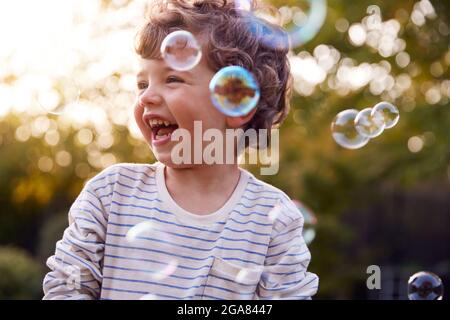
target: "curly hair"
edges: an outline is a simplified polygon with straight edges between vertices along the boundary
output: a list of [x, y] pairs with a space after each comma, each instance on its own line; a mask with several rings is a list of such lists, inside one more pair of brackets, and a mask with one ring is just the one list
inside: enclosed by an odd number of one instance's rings
[[254, 75], [260, 86], [260, 97], [255, 114], [243, 129], [267, 129], [267, 140], [264, 145], [270, 145], [270, 129], [279, 126], [289, 113], [292, 82], [289, 63], [287, 55], [289, 51], [289, 37], [282, 27], [257, 17], [252, 13], [256, 10], [274, 10], [268, 6], [263, 6], [255, 0], [249, 1], [250, 11], [242, 10], [234, 0], [152, 0], [149, 5], [145, 21], [137, 34], [136, 51], [143, 59], [160, 59], [160, 46], [165, 37], [170, 33], [177, 30], [186, 30], [205, 40], [206, 60], [209, 67], [215, 72], [227, 66], [234, 65], [244, 67]]

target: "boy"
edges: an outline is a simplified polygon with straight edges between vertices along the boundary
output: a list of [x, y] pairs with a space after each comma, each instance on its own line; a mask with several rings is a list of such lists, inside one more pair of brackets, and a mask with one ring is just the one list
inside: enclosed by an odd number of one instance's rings
[[[169, 138], [175, 129], [184, 129], [194, 135], [194, 121], [200, 121], [204, 129], [268, 129], [282, 122], [288, 112], [289, 70], [287, 59], [288, 47], [274, 48], [258, 41], [258, 28], [248, 29], [249, 15], [234, 9], [234, 1], [169, 1], [152, 1], [148, 20], [139, 34], [137, 52], [141, 57], [142, 68], [137, 77], [138, 97], [135, 108], [135, 120], [158, 161], [154, 164], [119, 164], [106, 169], [88, 182], [70, 209], [69, 223], [62, 240], [57, 243], [56, 253], [46, 261], [51, 270], [44, 279], [44, 299], [309, 299], [317, 292], [319, 277], [306, 271], [311, 257], [302, 237], [303, 217], [291, 200], [281, 191], [259, 180], [236, 164], [176, 164], [172, 159], [172, 151], [176, 143]], [[212, 106], [208, 84], [217, 71], [228, 65], [240, 65], [253, 73], [261, 87], [261, 97], [256, 109], [241, 117], [227, 117]], [[174, 30], [186, 30], [192, 33], [201, 44], [203, 54], [200, 63], [189, 71], [177, 71], [170, 68], [160, 56], [159, 49], [163, 39]], [[142, 233], [137, 232], [142, 226], [149, 227]]]

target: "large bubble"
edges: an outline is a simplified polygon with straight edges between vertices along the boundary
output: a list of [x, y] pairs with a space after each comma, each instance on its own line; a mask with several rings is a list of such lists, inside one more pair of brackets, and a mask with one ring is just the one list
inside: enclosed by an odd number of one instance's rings
[[370, 139], [369, 137], [361, 135], [356, 129], [354, 123], [355, 119], [359, 112], [355, 109], [347, 109], [337, 114], [332, 123], [331, 128], [332, 132], [332, 136], [336, 142], [341, 146], [348, 149], [357, 149], [362, 147], [366, 145]]
[[243, 116], [247, 114], [255, 108], [260, 98], [260, 91], [259, 86], [256, 80], [250, 72], [244, 68], [237, 66], [228, 66], [218, 71], [210, 82], [209, 88], [210, 90], [212, 103], [217, 109], [226, 115], [234, 117]]
[[[284, 28], [289, 39], [285, 41], [286, 34], [277, 31], [271, 23], [272, 18], [270, 13], [260, 12], [251, 12], [249, 23], [249, 30], [259, 37], [262, 42], [266, 45], [275, 48], [291, 46], [293, 48], [303, 45], [315, 37], [323, 25], [325, 21], [327, 13], [327, 4], [326, 0], [304, 0], [299, 2], [299, 5], [303, 5], [302, 8], [296, 6], [292, 8], [285, 6], [281, 16], [290, 16]], [[236, 6], [242, 10], [244, 16], [249, 11], [250, 5], [250, 1], [238, 1]]]

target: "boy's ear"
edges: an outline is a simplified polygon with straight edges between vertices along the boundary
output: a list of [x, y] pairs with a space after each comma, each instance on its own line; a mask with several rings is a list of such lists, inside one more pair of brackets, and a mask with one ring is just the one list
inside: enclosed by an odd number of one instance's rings
[[226, 123], [228, 127], [233, 128], [239, 128], [243, 126], [251, 120], [256, 112], [257, 108], [255, 108], [247, 114], [243, 116], [235, 117], [226, 116]]

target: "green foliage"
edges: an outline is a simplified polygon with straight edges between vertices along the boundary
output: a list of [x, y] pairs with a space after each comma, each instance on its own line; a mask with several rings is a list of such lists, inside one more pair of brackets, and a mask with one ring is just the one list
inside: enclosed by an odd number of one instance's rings
[[38, 299], [42, 297], [42, 284], [43, 274], [39, 264], [24, 250], [12, 247], [0, 247], [0, 299]]

